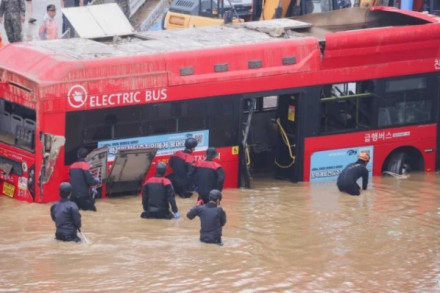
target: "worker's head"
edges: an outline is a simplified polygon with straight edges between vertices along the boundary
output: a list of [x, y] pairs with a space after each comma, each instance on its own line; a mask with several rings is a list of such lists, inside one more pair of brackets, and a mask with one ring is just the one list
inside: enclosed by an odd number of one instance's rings
[[368, 152], [364, 151], [361, 151], [358, 156], [358, 159], [364, 161], [366, 163], [368, 163], [370, 159], [370, 154], [369, 156]]
[[212, 160], [218, 156], [218, 152], [217, 152], [216, 148], [212, 147], [209, 147], [207, 150], [205, 155], [207, 160]]
[[159, 176], [164, 176], [164, 174], [165, 174], [167, 170], [167, 166], [166, 163], [163, 162], [159, 162], [156, 166], [156, 175]]
[[214, 202], [218, 203], [220, 202], [222, 198], [222, 194], [219, 190], [215, 189], [214, 189], [209, 192], [209, 200]]
[[88, 154], [88, 150], [85, 148], [80, 148], [79, 150], [78, 148], [77, 155], [78, 159], [85, 159], [85, 158], [87, 155]]
[[191, 149], [191, 150], [195, 149], [198, 143], [196, 139], [191, 137], [185, 140], [185, 148], [187, 149]]
[[71, 193], [71, 184], [68, 182], [62, 182], [59, 187], [59, 190], [61, 198], [68, 198]]

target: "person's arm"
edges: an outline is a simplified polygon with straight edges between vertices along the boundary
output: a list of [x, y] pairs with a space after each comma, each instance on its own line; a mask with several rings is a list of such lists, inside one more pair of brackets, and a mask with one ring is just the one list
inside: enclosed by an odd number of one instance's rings
[[84, 0], [79, 0], [79, 6], [84, 6]]
[[81, 216], [79, 212], [78, 207], [75, 205], [71, 207], [71, 213], [74, 224], [77, 229], [80, 229], [81, 227]]
[[40, 26], [39, 29], [39, 36], [41, 40], [47, 39], [45, 38], [46, 26], [46, 21], [43, 20], [43, 21]]
[[192, 183], [193, 177], [193, 175], [195, 171], [195, 167], [194, 164], [190, 163], [186, 163], [187, 165], [187, 177]]
[[175, 157], [176, 156], [172, 155], [169, 160], [168, 163], [169, 164], [172, 169], [175, 162]]
[[55, 222], [55, 208], [57, 204], [53, 204], [51, 207], [50, 212], [52, 220]]
[[60, 7], [63, 8], [65, 7], [65, 0], [60, 0]]
[[227, 220], [226, 218], [226, 214], [222, 208], [220, 207], [218, 208], [221, 210], [220, 215], [220, 221], [222, 226], [224, 226], [225, 225]]
[[167, 199], [171, 206], [173, 214], [178, 212], [178, 210], [175, 198], [175, 193], [173, 188], [171, 184], [165, 186], [165, 190]]
[[216, 171], [217, 175], [217, 189], [221, 191], [222, 191], [225, 178], [225, 173], [222, 167], [218, 167]]
[[200, 206], [196, 206], [194, 207], [190, 210], [189, 210], [187, 214], [187, 218], [191, 220], [195, 218], [199, 213]]
[[197, 171], [197, 167], [194, 165], [191, 166], [193, 167], [189, 167], [188, 170], [188, 176], [191, 181], [195, 183], [195, 179]]
[[99, 180], [97, 178], [93, 177], [93, 176], [89, 170], [84, 170], [84, 174], [86, 181], [87, 185], [90, 186], [91, 186], [95, 185], [99, 183]]

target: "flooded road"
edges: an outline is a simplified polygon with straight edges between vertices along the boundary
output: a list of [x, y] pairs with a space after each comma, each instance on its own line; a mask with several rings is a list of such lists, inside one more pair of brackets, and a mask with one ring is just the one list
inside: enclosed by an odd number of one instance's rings
[[440, 292], [440, 199], [439, 192], [440, 174], [411, 174], [410, 178], [374, 177], [368, 189], [358, 197], [341, 194], [333, 183], [291, 183], [269, 180], [257, 182], [252, 190], [225, 190], [222, 205], [227, 214], [228, 221], [223, 231], [223, 247], [199, 243], [199, 219], [191, 221], [184, 216], [195, 203], [195, 198], [187, 199], [176, 198], [182, 218], [175, 220], [146, 220], [139, 217], [142, 208], [140, 197], [128, 197], [97, 200], [98, 213], [82, 211], [83, 231], [91, 243], [65, 243], [54, 240], [54, 225], [49, 216], [50, 204], [29, 204], [0, 196], [1, 233], [0, 248], [0, 292], [230, 292]]

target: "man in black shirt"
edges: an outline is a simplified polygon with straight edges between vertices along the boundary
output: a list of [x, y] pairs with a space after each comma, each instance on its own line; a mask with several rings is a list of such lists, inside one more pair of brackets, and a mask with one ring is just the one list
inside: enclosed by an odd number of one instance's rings
[[198, 205], [194, 207], [187, 213], [187, 217], [191, 220], [198, 216], [199, 216], [201, 223], [200, 237], [200, 241], [206, 243], [212, 243], [220, 245], [223, 245], [222, 240], [222, 228], [226, 222], [226, 214], [223, 209], [219, 206], [222, 198], [222, 193], [218, 190], [212, 190], [209, 194], [209, 202], [204, 205]]
[[195, 160], [192, 154], [194, 151], [198, 143], [195, 138], [190, 137], [185, 140], [185, 149], [182, 151], [179, 150], [170, 157], [169, 164], [172, 168], [172, 172], [169, 176], [176, 194], [183, 198], [187, 198], [191, 197], [193, 192], [194, 188], [191, 178], [191, 174], [193, 174], [194, 164]]
[[[156, 165], [156, 173], [154, 177], [149, 178], [143, 187], [142, 194], [142, 204], [144, 210], [141, 215], [142, 218], [156, 218], [167, 219], [178, 218], [180, 217], [176, 203], [174, 190], [170, 180], [164, 177], [167, 169], [166, 164], [161, 162]], [[172, 212], [168, 209], [171, 205]]]
[[82, 240], [77, 236], [77, 232], [81, 227], [81, 216], [78, 209], [77, 205], [73, 202], [69, 200], [71, 192], [71, 186], [69, 182], [64, 182], [60, 184], [59, 189], [61, 200], [58, 202], [52, 205], [50, 211], [52, 220], [55, 222], [56, 228], [55, 238], [58, 240], [78, 242]]
[[213, 147], [209, 147], [206, 152], [206, 159], [197, 161], [194, 166], [194, 175], [192, 176], [196, 187], [195, 188], [199, 194], [198, 201], [202, 200], [204, 205], [209, 202], [209, 192], [214, 189], [222, 191], [225, 177], [225, 173], [221, 165], [213, 160], [218, 156], [217, 150]]
[[361, 152], [358, 156], [358, 161], [348, 164], [342, 171], [339, 175], [337, 181], [337, 186], [341, 192], [345, 192], [351, 195], [360, 195], [360, 188], [356, 181], [362, 176], [362, 189], [365, 190], [367, 189], [368, 181], [368, 171], [366, 167], [370, 159], [369, 153], [365, 152]]
[[69, 179], [72, 186], [72, 200], [77, 204], [80, 209], [85, 210], [89, 210], [96, 211], [95, 200], [90, 194], [90, 190], [92, 187], [100, 182], [99, 178], [93, 176], [90, 171], [90, 167], [89, 163], [85, 161], [85, 159], [88, 153], [88, 150], [84, 148], [80, 148], [77, 153], [78, 161], [72, 164], [69, 169]]

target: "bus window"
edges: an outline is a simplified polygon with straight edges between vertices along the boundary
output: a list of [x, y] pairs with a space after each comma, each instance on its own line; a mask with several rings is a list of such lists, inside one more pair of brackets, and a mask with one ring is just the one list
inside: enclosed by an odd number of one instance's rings
[[378, 126], [381, 127], [398, 126], [403, 125], [425, 123], [431, 122], [433, 119], [432, 111], [433, 107], [432, 99], [427, 88], [428, 81], [426, 77], [409, 77], [404, 79], [392, 80], [387, 80], [385, 83], [385, 95], [379, 100], [378, 119]]
[[0, 98], [0, 141], [29, 151], [33, 151], [35, 146], [35, 122], [36, 116], [35, 111], [18, 104], [7, 101]]
[[238, 120], [236, 113], [238, 113], [239, 99], [235, 99], [232, 97], [229, 98], [215, 99], [208, 100], [208, 104], [210, 105], [209, 118], [210, 140], [210, 145], [218, 147], [229, 146], [238, 144], [237, 130]]
[[169, 103], [160, 103], [152, 105], [146, 105], [73, 112], [66, 114], [66, 138], [68, 142], [65, 147], [66, 152], [65, 157], [66, 164], [70, 164], [75, 161], [77, 149], [81, 146], [86, 146], [91, 149], [96, 148], [99, 141], [128, 138], [144, 137], [157, 135], [204, 130], [209, 129], [209, 139], [210, 145], [217, 147], [236, 145], [238, 141], [236, 128], [238, 124], [234, 106], [238, 103], [238, 99], [223, 97], [201, 100], [180, 101]]
[[373, 120], [372, 117], [374, 112], [372, 110], [374, 95], [371, 93], [372, 87], [371, 83], [367, 82], [352, 82], [343, 84], [325, 85], [323, 88], [321, 94], [321, 123], [320, 132], [323, 133], [344, 132], [354, 130], [362, 130], [369, 129]]
[[204, 129], [208, 129], [207, 112], [207, 105], [205, 100], [194, 100], [183, 103], [181, 102], [179, 103], [182, 104], [181, 111], [181, 115], [178, 121], [178, 132], [184, 132], [193, 130]]

